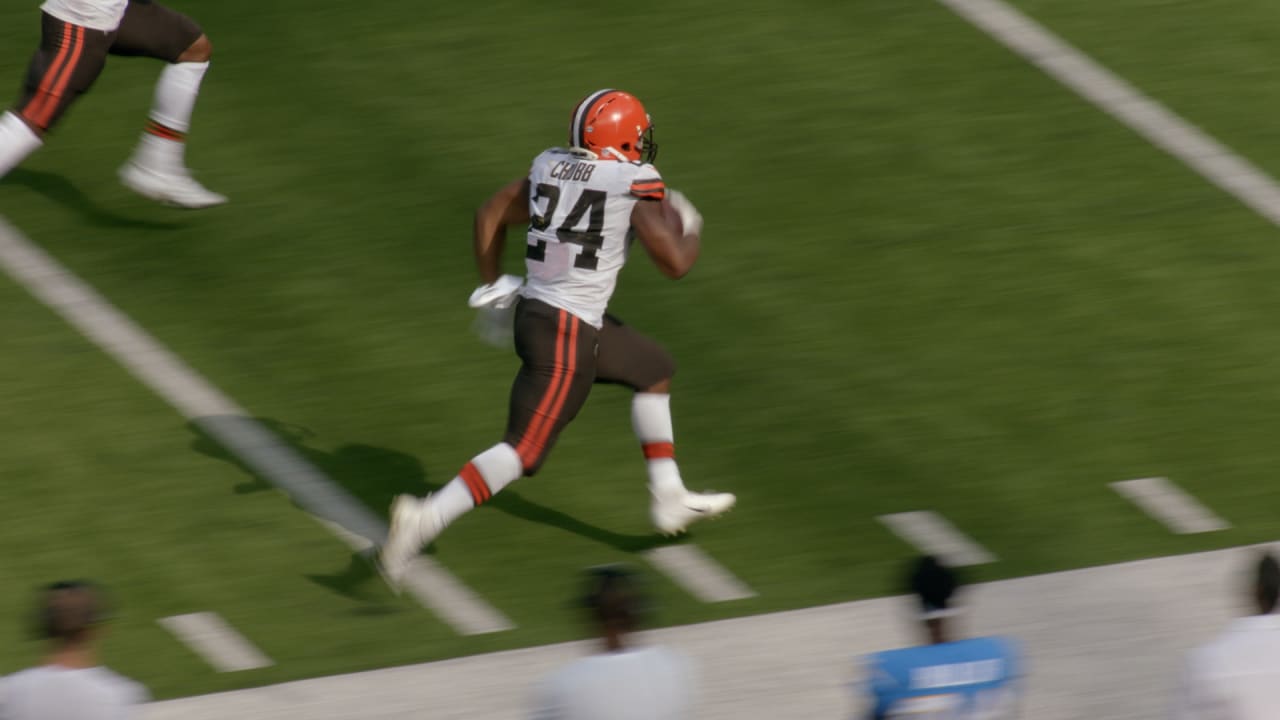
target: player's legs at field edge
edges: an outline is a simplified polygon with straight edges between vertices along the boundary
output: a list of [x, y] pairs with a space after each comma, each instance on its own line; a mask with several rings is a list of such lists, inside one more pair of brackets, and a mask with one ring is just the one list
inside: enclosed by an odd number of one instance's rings
[[161, 59], [169, 64], [162, 72], [156, 87], [152, 109], [137, 149], [120, 171], [121, 180], [129, 188], [150, 199], [192, 209], [209, 207], [225, 203], [228, 199], [206, 189], [192, 178], [185, 161], [186, 138], [199, 91], [212, 57], [212, 45], [207, 35], [189, 17], [158, 4], [131, 2], [122, 21], [111, 54]]
[[670, 395], [676, 364], [669, 352], [658, 343], [612, 315], [607, 315], [601, 331], [597, 383], [622, 385], [635, 391], [632, 402], [632, 426], [645, 458], [650, 488], [656, 497], [678, 497], [686, 491], [675, 460], [673, 423], [670, 408]]
[[606, 316], [600, 335], [597, 362], [597, 383], [624, 385], [635, 391], [632, 402], [632, 426], [645, 458], [651, 496], [651, 519], [658, 530], [666, 534], [675, 534], [683, 531], [695, 521], [716, 516], [731, 509], [737, 500], [729, 493], [693, 493], [685, 488], [675, 456], [673, 423], [670, 407], [670, 396], [676, 365], [670, 354], [658, 343], [612, 316]]
[[522, 363], [511, 390], [507, 429], [503, 441], [476, 456], [440, 491], [421, 499], [402, 495], [391, 507], [391, 532], [381, 554], [382, 568], [393, 582], [397, 582], [414, 555], [460, 516], [487, 501], [522, 475], [531, 476], [537, 473], [564, 428], [575, 418], [589, 395], [595, 374], [596, 329], [568, 312], [537, 301], [521, 300], [515, 314], [515, 346]]
[[0, 118], [0, 177], [4, 176], [42, 145], [45, 134], [54, 127], [80, 95], [88, 91], [102, 71], [114, 33], [84, 27], [65, 22], [46, 13], [41, 14], [41, 41], [29, 64], [21, 96], [15, 106]]
[[443, 526], [487, 500], [522, 475], [534, 476], [542, 466], [563, 429], [572, 421], [585, 403], [595, 376], [596, 329], [568, 312], [537, 301], [523, 300], [517, 308], [515, 320], [515, 343], [522, 365], [513, 383], [510, 396], [507, 428], [503, 442], [482, 453], [465, 465], [456, 477], [432, 498]]

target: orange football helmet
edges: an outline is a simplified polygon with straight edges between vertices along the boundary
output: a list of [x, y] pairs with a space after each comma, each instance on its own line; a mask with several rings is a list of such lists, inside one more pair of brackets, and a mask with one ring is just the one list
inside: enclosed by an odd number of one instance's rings
[[653, 126], [650, 117], [638, 99], [628, 93], [612, 89], [603, 89], [590, 94], [577, 104], [571, 116], [570, 146], [588, 150], [603, 158], [612, 157], [619, 160], [653, 162], [657, 153], [657, 145], [653, 139]]

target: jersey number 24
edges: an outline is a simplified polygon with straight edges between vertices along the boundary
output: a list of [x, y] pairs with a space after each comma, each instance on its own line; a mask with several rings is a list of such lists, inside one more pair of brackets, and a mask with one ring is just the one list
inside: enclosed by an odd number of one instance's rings
[[[579, 269], [596, 270], [598, 265], [598, 251], [603, 245], [604, 237], [601, 232], [604, 228], [606, 192], [597, 190], [584, 189], [568, 214], [556, 231], [557, 238], [560, 242], [577, 244], [583, 248], [574, 260], [574, 266]], [[535, 205], [545, 198], [546, 204], [544, 211], [531, 216], [530, 225], [534, 230], [545, 231], [550, 225], [560, 201], [560, 186], [540, 182], [535, 187], [532, 200]], [[537, 261], [545, 261], [546, 240], [539, 240], [527, 246], [525, 258]], [[574, 230], [589, 213], [586, 230]]]

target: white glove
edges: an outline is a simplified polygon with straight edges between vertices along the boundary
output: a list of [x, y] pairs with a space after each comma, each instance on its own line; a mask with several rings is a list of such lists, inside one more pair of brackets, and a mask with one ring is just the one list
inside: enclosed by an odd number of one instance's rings
[[476, 318], [472, 325], [472, 331], [485, 343], [498, 348], [509, 348], [513, 343], [513, 328], [514, 306], [524, 279], [511, 275], [503, 275], [493, 283], [479, 286], [471, 295], [468, 302], [469, 306], [478, 310]]
[[666, 194], [671, 206], [680, 216], [685, 234], [700, 234], [703, 226], [703, 219], [701, 215], [684, 194], [677, 190], [668, 189]]
[[485, 307], [478, 309], [476, 316], [471, 328], [473, 333], [486, 344], [499, 349], [510, 349], [514, 343], [514, 306], [509, 306], [505, 308]]
[[514, 304], [523, 283], [523, 278], [511, 275], [502, 275], [498, 280], [490, 284], [479, 286], [471, 295], [469, 299], [469, 306], [473, 308], [491, 308], [500, 310], [508, 308]]

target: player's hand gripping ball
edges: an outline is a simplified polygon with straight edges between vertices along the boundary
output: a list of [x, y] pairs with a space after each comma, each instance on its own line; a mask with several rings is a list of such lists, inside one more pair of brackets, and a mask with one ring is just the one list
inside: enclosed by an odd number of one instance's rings
[[673, 223], [677, 225], [682, 235], [687, 234], [700, 235], [703, 223], [702, 216], [684, 194], [677, 190], [668, 189], [663, 200], [664, 210], [675, 215], [672, 219]]

